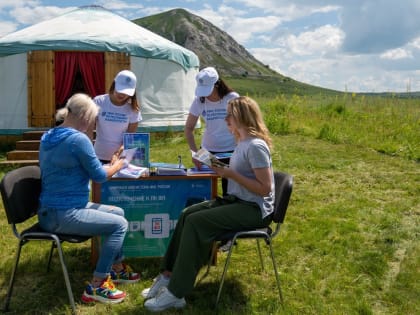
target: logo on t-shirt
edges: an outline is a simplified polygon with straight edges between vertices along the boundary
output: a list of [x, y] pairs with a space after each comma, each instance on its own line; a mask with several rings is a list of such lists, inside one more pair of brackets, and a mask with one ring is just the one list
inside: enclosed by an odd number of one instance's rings
[[101, 115], [104, 121], [122, 123], [127, 123], [128, 121], [128, 115], [124, 113], [112, 112], [102, 112], [102, 114]]
[[206, 119], [207, 121], [218, 120], [224, 120], [226, 116], [226, 109], [216, 109], [218, 108], [209, 110], [207, 110], [206, 115]]

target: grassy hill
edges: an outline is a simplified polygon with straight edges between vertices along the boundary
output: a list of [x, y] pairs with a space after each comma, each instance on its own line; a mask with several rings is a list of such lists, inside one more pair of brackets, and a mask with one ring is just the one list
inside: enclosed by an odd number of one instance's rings
[[154, 32], [196, 53], [200, 60], [201, 67], [212, 65], [217, 67], [220, 73], [224, 75], [246, 76], [251, 75], [274, 76], [283, 77], [253, 57], [243, 46], [239, 44], [228, 34], [206, 20], [183, 9], [175, 9], [165, 12], [134, 20], [133, 22]]
[[245, 77], [239, 76], [226, 76], [224, 78], [228, 84], [234, 88], [240, 95], [250, 95], [262, 97], [276, 97], [282, 95], [287, 95], [291, 97], [294, 95], [305, 96], [336, 96], [343, 95], [344, 93], [307, 84], [296, 81], [287, 77], [269, 76], [265, 77], [261, 76], [257, 77], [249, 76]]

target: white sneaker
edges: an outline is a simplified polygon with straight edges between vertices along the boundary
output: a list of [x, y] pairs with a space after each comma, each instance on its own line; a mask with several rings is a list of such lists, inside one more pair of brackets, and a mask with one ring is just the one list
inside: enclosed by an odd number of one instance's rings
[[161, 287], [167, 287], [169, 283], [169, 278], [166, 277], [161, 274], [160, 273], [153, 281], [152, 287], [144, 289], [141, 293], [141, 294], [145, 299], [149, 299], [155, 297], [158, 293]]
[[219, 247], [219, 250], [222, 252], [228, 252], [233, 245], [232, 242], [232, 240], [228, 240], [228, 241]]
[[186, 306], [186, 302], [184, 298], [178, 298], [173, 295], [166, 287], [162, 287], [159, 291], [156, 297], [146, 300], [143, 306], [148, 310], [152, 312], [157, 312], [165, 310], [171, 308], [182, 308]]

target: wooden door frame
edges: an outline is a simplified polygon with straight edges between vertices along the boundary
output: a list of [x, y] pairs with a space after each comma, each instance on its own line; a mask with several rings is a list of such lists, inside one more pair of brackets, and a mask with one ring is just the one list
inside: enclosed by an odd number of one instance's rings
[[[28, 102], [27, 113], [28, 127], [49, 128], [55, 126], [55, 115], [56, 111], [55, 96], [55, 85], [54, 50], [48, 50], [46, 51], [31, 51], [27, 53], [28, 85], [27, 84], [28, 94]], [[107, 93], [117, 73], [122, 70], [131, 68], [129, 54], [120, 52], [104, 52], [105, 84], [104, 93]]]

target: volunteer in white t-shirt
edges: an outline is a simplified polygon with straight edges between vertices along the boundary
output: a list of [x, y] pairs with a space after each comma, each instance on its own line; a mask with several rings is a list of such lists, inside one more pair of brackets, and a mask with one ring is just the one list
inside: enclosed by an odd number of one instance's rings
[[137, 80], [135, 74], [128, 70], [123, 70], [117, 74], [109, 90], [108, 94], [99, 95], [94, 98], [94, 102], [100, 107], [96, 122], [96, 138], [94, 147], [96, 154], [102, 163], [111, 163], [119, 157], [123, 149], [123, 133], [128, 132], [137, 132], [138, 124], [142, 119], [139, 104], [136, 97], [136, 86]]
[[[196, 77], [197, 85], [195, 91], [196, 96], [190, 108], [188, 117], [185, 126], [185, 136], [191, 151], [196, 152], [198, 149], [195, 142], [194, 133], [195, 127], [200, 116], [204, 118], [205, 128], [201, 143], [201, 147], [216, 155], [221, 155], [225, 154], [227, 157], [219, 160], [229, 165], [229, 154], [232, 153], [235, 147], [235, 139], [227, 127], [225, 120], [227, 113], [227, 105], [230, 100], [240, 95], [234, 91], [220, 78], [215, 68], [211, 67], [206, 67], [199, 72]], [[227, 181], [222, 179], [223, 196], [227, 190]], [[200, 170], [201, 164], [197, 159], [192, 159], [195, 166]]]

